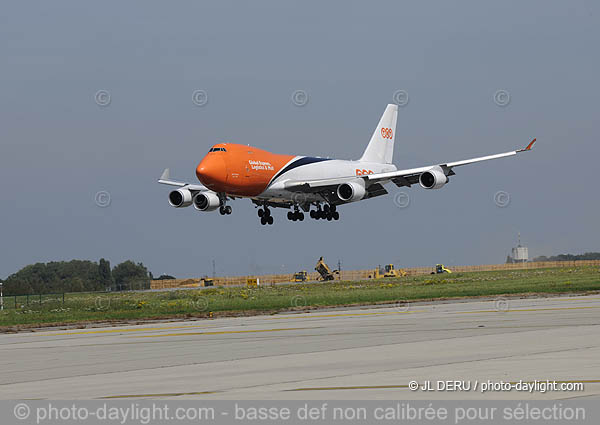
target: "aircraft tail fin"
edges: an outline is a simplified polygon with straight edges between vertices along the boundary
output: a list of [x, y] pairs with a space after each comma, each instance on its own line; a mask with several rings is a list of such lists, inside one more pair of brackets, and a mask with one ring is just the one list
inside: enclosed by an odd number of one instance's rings
[[369, 143], [360, 160], [366, 162], [372, 162], [386, 164], [391, 164], [393, 159], [394, 142], [397, 118], [398, 106], [394, 104], [388, 104], [371, 138]]

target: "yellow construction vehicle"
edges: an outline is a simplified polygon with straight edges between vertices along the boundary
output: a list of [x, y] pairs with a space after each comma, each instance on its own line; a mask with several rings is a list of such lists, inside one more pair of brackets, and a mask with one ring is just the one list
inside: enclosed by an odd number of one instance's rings
[[323, 257], [320, 257], [320, 258], [315, 267], [315, 269], [320, 275], [322, 280], [328, 281], [330, 280], [334, 280], [335, 274], [339, 274], [339, 270], [334, 270], [332, 271], [327, 264], [323, 262]]
[[431, 272], [431, 274], [437, 274], [448, 273], [452, 273], [452, 271], [444, 266], [443, 264], [437, 264], [435, 268], [435, 271]]
[[393, 264], [388, 264], [384, 266], [384, 268], [383, 273], [384, 271], [383, 277], [393, 277], [406, 276], [406, 272], [404, 270], [400, 269], [396, 270]]
[[307, 271], [303, 270], [294, 274], [292, 282], [303, 282], [307, 281], [308, 275]]
[[377, 267], [374, 272], [373, 276], [375, 279], [383, 277], [386, 278], [404, 276], [408, 275], [403, 269], [395, 269], [393, 264], [388, 264], [383, 267]]

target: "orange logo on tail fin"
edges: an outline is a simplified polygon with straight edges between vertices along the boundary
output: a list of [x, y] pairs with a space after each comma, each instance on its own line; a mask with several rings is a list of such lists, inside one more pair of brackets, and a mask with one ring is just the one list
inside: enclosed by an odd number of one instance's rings
[[382, 137], [388, 139], [392, 139], [393, 135], [393, 132], [391, 128], [381, 128], [381, 133]]

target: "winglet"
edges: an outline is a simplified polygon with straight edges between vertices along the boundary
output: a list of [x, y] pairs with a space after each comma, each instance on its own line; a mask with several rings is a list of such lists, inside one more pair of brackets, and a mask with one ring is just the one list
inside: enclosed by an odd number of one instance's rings
[[170, 178], [170, 172], [169, 168], [166, 168], [163, 172], [159, 180], [169, 180]]
[[533, 146], [536, 141], [536, 138], [534, 138], [528, 145], [527, 147], [523, 149], [517, 150], [517, 152], [522, 152], [531, 150]]

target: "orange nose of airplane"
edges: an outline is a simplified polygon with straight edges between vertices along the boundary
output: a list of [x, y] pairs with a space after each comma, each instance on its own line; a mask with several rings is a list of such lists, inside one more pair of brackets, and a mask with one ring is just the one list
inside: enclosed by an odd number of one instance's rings
[[221, 154], [217, 153], [218, 154], [209, 154], [201, 161], [197, 167], [196, 172], [197, 177], [201, 183], [210, 188], [218, 191], [222, 185], [225, 185], [227, 174], [225, 162]]

